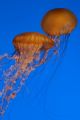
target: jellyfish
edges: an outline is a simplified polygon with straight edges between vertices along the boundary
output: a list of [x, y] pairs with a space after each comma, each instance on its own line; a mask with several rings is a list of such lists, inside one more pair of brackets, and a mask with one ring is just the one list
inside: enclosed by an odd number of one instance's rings
[[65, 8], [54, 8], [56, 9], [49, 10], [43, 17], [42, 22], [41, 20], [41, 25], [43, 30], [48, 36], [49, 38], [53, 38], [54, 40], [54, 45], [55, 43], [54, 47], [55, 45], [54, 53], [56, 53], [60, 56], [63, 56], [67, 47], [68, 42], [69, 38], [70, 35], [74, 28], [76, 27], [77, 23], [77, 19], [73, 12]]
[[[44, 15], [42, 19], [41, 24], [42, 29], [47, 36], [54, 41], [54, 46], [51, 52], [50, 50], [50, 54], [51, 53], [47, 60], [49, 60], [51, 57], [55, 59], [52, 59], [52, 66], [54, 66], [53, 68], [52, 75], [50, 75], [49, 80], [46, 80], [46, 81], [42, 86], [39, 92], [44, 89], [45, 93], [46, 94], [49, 87], [48, 87], [51, 82], [53, 79], [59, 67], [62, 62], [62, 60], [65, 54], [66, 49], [67, 49], [69, 38], [71, 33], [75, 28], [77, 24], [77, 19], [74, 13], [71, 11], [65, 8], [57, 8], [50, 10]], [[39, 94], [38, 92], [37, 96]], [[45, 84], [45, 89], [44, 87]], [[55, 57], [52, 57], [53, 56]]]
[[39, 66], [45, 62], [48, 57], [48, 51], [54, 47], [54, 40], [53, 40], [45, 35], [35, 32], [25, 32], [27, 33], [23, 33], [16, 36], [15, 37], [13, 40], [13, 43], [15, 51], [12, 55], [5, 54], [0, 56], [0, 72], [1, 74], [0, 83], [2, 82], [2, 84], [0, 84], [0, 116], [1, 115], [3, 116], [6, 110], [11, 99], [14, 99], [17, 94], [21, 89], [24, 84], [26, 79], [28, 78], [29, 74]]

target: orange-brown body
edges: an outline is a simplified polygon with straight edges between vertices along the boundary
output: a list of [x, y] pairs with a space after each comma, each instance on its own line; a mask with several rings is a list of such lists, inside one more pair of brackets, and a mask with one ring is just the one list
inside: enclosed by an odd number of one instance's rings
[[57, 35], [58, 36], [62, 34], [66, 34], [71, 32], [75, 27], [77, 23], [77, 19], [75, 15], [70, 11], [64, 8], [58, 8], [51, 10], [47, 12], [44, 16], [42, 20], [41, 25], [45, 33], [49, 34], [50, 35]]
[[54, 46], [54, 41], [46, 36], [42, 34], [35, 32], [26, 32], [28, 33], [23, 33], [19, 35], [18, 35], [14, 38], [13, 43], [17, 51], [21, 52], [25, 52], [27, 49], [29, 53], [29, 51], [33, 51], [34, 47], [36, 50], [43, 50], [41, 49], [46, 50], [47, 50]]

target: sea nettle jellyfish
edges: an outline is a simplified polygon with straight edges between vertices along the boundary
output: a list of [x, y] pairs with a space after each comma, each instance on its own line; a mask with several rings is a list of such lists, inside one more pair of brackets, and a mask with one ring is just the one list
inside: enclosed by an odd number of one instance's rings
[[54, 40], [53, 40], [42, 34], [35, 32], [29, 32], [27, 33], [23, 33], [19, 35], [16, 36], [13, 40], [13, 44], [15, 49], [15, 53], [11, 56], [7, 55], [9, 54], [5, 54], [1, 56], [0, 57], [0, 68], [1, 76], [0, 83], [1, 81], [0, 88], [0, 115], [4, 115], [5, 110], [6, 110], [11, 99], [13, 99], [17, 94], [20, 90], [22, 86], [25, 82], [25, 81], [31, 72], [37, 67], [44, 63], [48, 58], [48, 54], [49, 50], [53, 48], [54, 46]]
[[56, 48], [55, 47], [55, 52], [60, 53], [57, 55], [60, 55], [61, 54], [62, 56], [67, 46], [69, 36], [75, 27], [77, 23], [77, 19], [73, 12], [70, 11], [70, 10], [63, 8], [57, 8], [55, 9], [49, 10], [44, 16], [41, 22], [42, 29], [44, 30], [44, 31], [49, 37], [50, 38], [54, 39], [54, 43]]

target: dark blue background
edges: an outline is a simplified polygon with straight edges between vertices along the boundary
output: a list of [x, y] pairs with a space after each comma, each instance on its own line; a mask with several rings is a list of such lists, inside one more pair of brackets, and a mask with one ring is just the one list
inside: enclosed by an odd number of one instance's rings
[[[21, 91], [13, 101], [11, 101], [4, 117], [5, 120], [80, 120], [80, 0], [28, 0], [3, 0], [1, 1], [0, 2], [0, 54], [7, 52], [10, 54], [13, 52], [14, 48], [12, 44], [12, 41], [15, 35], [19, 33], [31, 31], [36, 31], [42, 33], [44, 33], [43, 32], [40, 26], [40, 23], [43, 16], [48, 10], [58, 7], [62, 7], [67, 8], [73, 11], [76, 15], [78, 20], [78, 24], [76, 28], [71, 35], [69, 39], [69, 44], [65, 56], [62, 60], [62, 63], [57, 70], [55, 74], [54, 71], [54, 65], [51, 59], [46, 65], [43, 72], [39, 73], [39, 75], [37, 76], [35, 75], [39, 72], [35, 71], [32, 77], [27, 80], [26, 84], [22, 89]], [[46, 82], [46, 81], [48, 81], [48, 86]]]

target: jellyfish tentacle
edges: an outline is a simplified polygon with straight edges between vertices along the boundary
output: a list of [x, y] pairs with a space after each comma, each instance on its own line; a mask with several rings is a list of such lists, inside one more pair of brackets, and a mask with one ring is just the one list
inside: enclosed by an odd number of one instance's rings
[[[63, 40], [63, 42], [61, 42], [61, 39], [60, 42], [60, 43], [59, 53], [55, 60], [55, 61], [59, 61], [55, 63], [57, 63], [56, 66], [50, 78], [49, 77], [49, 81], [46, 82], [46, 86], [45, 90], [47, 90], [49, 85], [51, 82], [53, 78], [54, 77], [53, 74], [54, 72], [54, 76], [55, 74], [58, 68], [62, 62], [61, 63], [61, 58], [63, 58], [68, 45], [68, 40], [70, 35], [66, 35], [68, 36], [64, 36], [67, 38]], [[61, 50], [63, 52], [60, 53]], [[61, 46], [62, 43], [62, 47]], [[54, 64], [53, 62], [52, 64]]]
[[[3, 99], [2, 99], [2, 110], [0, 114], [4, 114], [5, 110], [7, 109], [10, 99], [13, 99], [16, 95], [20, 91], [23, 84], [21, 84], [24, 83], [27, 78], [26, 77], [28, 77], [29, 74], [30, 72], [25, 72], [20, 75], [19, 75], [20, 73], [19, 72], [17, 73], [14, 81], [17, 81], [20, 78], [20, 84], [16, 90], [15, 88], [13, 89], [14, 86], [13, 85], [11, 89], [7, 89], [8, 88], [8, 86], [6, 86], [5, 91], [3, 96]], [[7, 95], [8, 92], [10, 92], [10, 95]], [[13, 84], [16, 84], [16, 82], [12, 82]], [[25, 76], [24, 77], [22, 77], [23, 76], [23, 74], [25, 74]], [[7, 102], [5, 103], [5, 102]], [[11, 78], [12, 79], [12, 78]], [[5, 105], [4, 105], [5, 104]]]
[[0, 55], [0, 60], [2, 60], [7, 57], [9, 56], [6, 52], [4, 55]]
[[14, 69], [15, 71], [17, 67], [16, 64], [16, 63], [12, 65], [6, 70], [2, 69], [0, 69], [1, 76], [2, 74], [0, 82], [2, 82], [3, 86], [0, 90], [1, 94], [3, 94], [4, 90], [5, 89], [4, 84], [8, 83], [8, 80], [13, 73]]
[[45, 51], [44, 55], [41, 57], [37, 65], [35, 65], [35, 67], [39, 66], [45, 62], [48, 54], [48, 51]]
[[6, 71], [5, 70], [3, 75], [6, 77], [4, 78], [8, 78], [12, 76], [13, 76], [20, 67], [23, 62], [24, 61], [17, 61], [22, 58], [19, 57], [21, 56], [17, 56], [15, 54], [12, 58], [13, 61], [14, 59], [14, 64], [12, 64]]
[[[5, 71], [6, 74], [3, 74], [4, 75], [4, 79], [6, 80], [4, 81], [4, 87], [2, 88], [2, 94], [1, 97], [3, 98], [1, 99], [0, 104], [2, 104], [2, 105], [0, 105], [0, 108], [1, 108], [1, 106], [3, 106], [4, 107], [4, 105], [6, 100], [6, 105], [7, 105], [6, 108], [7, 108], [8, 104], [7, 102], [9, 101], [9, 96], [5, 94], [9, 92], [13, 89], [13, 86], [12, 86], [11, 82], [13, 83], [14, 80], [12, 78], [14, 75], [11, 74], [14, 70], [16, 71], [17, 70], [18, 71], [19, 70], [19, 66], [15, 64], [15, 65], [12, 66], [10, 67], [8, 72], [10, 72], [9, 76], [6, 76], [7, 74], [6, 71]], [[2, 112], [5, 113], [3, 112], [4, 110], [0, 110], [0, 114], [2, 114]], [[15, 70], [15, 69], [17, 69]], [[18, 67], [18, 68], [17, 67]], [[16, 72], [15, 72], [16, 73]], [[11, 75], [11, 76], [10, 76]], [[3, 108], [2, 108], [3, 109]]]
[[[45, 51], [42, 57], [39, 57], [38, 58], [37, 63], [34, 63], [34, 60], [36, 60], [34, 56], [34, 58], [33, 62], [31, 66], [34, 71], [38, 66], [39, 66], [45, 63], [47, 58], [48, 52], [49, 51]], [[43, 69], [39, 72], [40, 73], [35, 76], [36, 77], [41, 73], [43, 72], [44, 68], [43, 66]], [[33, 77], [32, 75], [31, 79]], [[40, 56], [40, 52], [39, 55]]]
[[[16, 67], [18, 67], [16, 72], [12, 77], [11, 75], [8, 79], [7, 77], [7, 81], [5, 83], [4, 92], [3, 90], [2, 104], [3, 107], [1, 112], [1, 114], [3, 110], [4, 111], [7, 109], [9, 102], [12, 96], [13, 99], [20, 90], [22, 86], [23, 81], [27, 80], [26, 79], [27, 76], [28, 78], [28, 76], [32, 70], [33, 69], [28, 68], [26, 64], [26, 66], [24, 70], [22, 68], [21, 70], [22, 64], [22, 63], [25, 64], [24, 60], [23, 62], [19, 63], [19, 66]], [[18, 81], [20, 85], [18, 86], [14, 86], [17, 84], [17, 80]], [[6, 102], [5, 108], [4, 109], [5, 100]], [[9, 95], [6, 94], [9, 92]], [[25, 74], [24, 76], [23, 78], [23, 74]]]
[[3, 73], [5, 77], [9, 78], [13, 73], [15, 70], [16, 72], [17, 67], [15, 63], [14, 65], [10, 65], [12, 66], [7, 70], [3, 72], [5, 73]]
[[[4, 55], [0, 55], [0, 66], [7, 64], [13, 59], [13, 56], [8, 55], [10, 54], [5, 53]], [[5, 59], [8, 61], [3, 61]]]
[[65, 35], [63, 41], [61, 43], [63, 47], [63, 48], [60, 49], [62, 50], [61, 57], [63, 57], [68, 46], [68, 42], [70, 34], [66, 34], [68, 35]]
[[27, 79], [29, 75], [32, 71], [32, 69], [29, 69], [31, 68], [26, 66], [26, 70], [24, 71], [20, 77], [21, 81], [20, 79], [20, 83], [16, 92], [17, 94], [21, 89], [22, 87], [25, 83], [26, 78]]
[[[1, 100], [2, 104], [1, 107], [2, 105], [2, 111], [5, 111], [2, 113], [4, 113], [8, 106], [10, 99], [10, 95], [13, 90], [13, 87], [16, 82], [13, 82], [16, 80], [10, 80], [12, 79], [11, 77], [9, 81], [9, 79], [7, 79], [7, 84], [6, 82], [5, 86], [2, 96], [2, 102]], [[11, 83], [12, 83], [12, 84], [11, 85]]]

